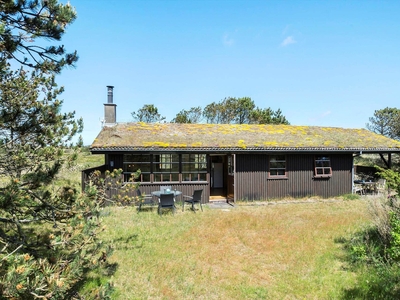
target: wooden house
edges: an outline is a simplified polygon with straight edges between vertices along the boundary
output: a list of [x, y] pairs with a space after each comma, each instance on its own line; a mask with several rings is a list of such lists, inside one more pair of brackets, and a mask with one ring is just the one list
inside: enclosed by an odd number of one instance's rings
[[164, 185], [168, 185], [190, 196], [195, 189], [203, 189], [203, 203], [215, 199], [224, 199], [228, 201], [245, 200], [264, 200], [291, 197], [319, 196], [325, 198], [352, 193], [354, 177], [354, 157], [363, 153], [378, 153], [390, 168], [392, 153], [400, 153], [400, 142], [376, 134], [364, 129], [350, 129], [326, 127], [278, 125], [218, 124], [135, 123], [116, 123], [116, 106], [111, 99], [105, 106], [106, 122], [90, 148], [91, 154], [105, 154], [105, 163], [102, 170], [122, 168], [126, 179], [136, 170], [141, 169], [141, 190], [148, 194]]

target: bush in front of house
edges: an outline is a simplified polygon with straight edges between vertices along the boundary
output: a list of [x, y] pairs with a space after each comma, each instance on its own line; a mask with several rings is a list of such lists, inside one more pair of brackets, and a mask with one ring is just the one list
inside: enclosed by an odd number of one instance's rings
[[400, 174], [392, 170], [387, 170], [377, 167], [379, 170], [379, 175], [386, 180], [387, 186], [390, 192], [388, 196], [384, 196], [370, 200], [370, 212], [373, 218], [373, 225], [360, 232], [347, 241], [346, 248], [348, 251], [348, 257], [352, 267], [358, 275], [357, 287], [343, 291], [346, 299], [398, 299], [400, 296], [400, 264], [400, 201], [397, 196], [400, 191]]

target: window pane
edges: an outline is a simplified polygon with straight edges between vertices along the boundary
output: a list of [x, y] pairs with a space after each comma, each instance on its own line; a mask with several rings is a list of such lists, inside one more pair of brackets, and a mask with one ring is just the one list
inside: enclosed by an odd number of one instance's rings
[[124, 162], [146, 162], [150, 163], [150, 155], [148, 154], [124, 154]]
[[140, 169], [141, 172], [144, 173], [150, 173], [151, 168], [150, 164], [127, 164], [125, 167], [125, 171], [128, 172], [135, 172]]
[[181, 157], [182, 164], [185, 164], [190, 162], [190, 155], [188, 154], [182, 154]]
[[285, 170], [283, 169], [278, 169], [277, 172], [278, 174], [277, 175], [281, 176], [285, 175]]
[[285, 166], [285, 162], [277, 162], [273, 164], [273, 167], [276, 168], [283, 168], [284, 170]]
[[131, 176], [131, 174], [139, 170], [141, 171], [141, 176], [137, 179], [140, 181], [150, 181], [151, 165], [150, 160], [151, 162], [151, 156], [148, 154], [125, 154], [123, 158], [123, 170], [125, 175], [124, 177], [125, 181], [128, 181]]
[[172, 169], [172, 164], [175, 163], [179, 163], [179, 155], [175, 154], [162, 154], [158, 155], [155, 155], [155, 162], [158, 169], [163, 170], [168, 170]]
[[[207, 166], [207, 158], [206, 154], [183, 154], [182, 157], [182, 171], [183, 175], [182, 180], [185, 181], [193, 181], [204, 180], [199, 178], [201, 177], [206, 178]], [[205, 175], [200, 175], [200, 174], [204, 174]]]
[[233, 155], [229, 155], [228, 158], [228, 175], [234, 175], [234, 162]]
[[187, 163], [182, 162], [182, 172], [189, 172], [191, 168], [191, 164], [186, 162]]
[[271, 163], [279, 161], [285, 161], [285, 157], [284, 155], [280, 155], [278, 156], [272, 156], [270, 157], [270, 161]]
[[162, 177], [161, 174], [154, 174], [154, 182], [161, 182], [162, 181], [161, 178]]
[[161, 181], [179, 181], [179, 173], [163, 172], [154, 172], [154, 181], [158, 182]]
[[160, 154], [154, 155], [154, 167], [153, 171], [154, 177], [154, 182], [160, 182], [179, 181], [179, 154], [172, 154], [168, 153], [166, 154]]
[[328, 167], [330, 166], [330, 162], [328, 161], [316, 161], [316, 167]]
[[332, 173], [330, 158], [329, 156], [319, 156], [315, 157], [315, 171], [316, 175], [331, 175]]
[[286, 157], [283, 155], [278, 155], [276, 156], [270, 156], [270, 158], [269, 162], [270, 162], [269, 167], [270, 173], [269, 171], [270, 176], [285, 176], [286, 174]]
[[144, 182], [150, 182], [150, 174], [141, 174], [141, 181]]
[[177, 173], [172, 173], [171, 176], [171, 180], [174, 181], [179, 181], [179, 174]]

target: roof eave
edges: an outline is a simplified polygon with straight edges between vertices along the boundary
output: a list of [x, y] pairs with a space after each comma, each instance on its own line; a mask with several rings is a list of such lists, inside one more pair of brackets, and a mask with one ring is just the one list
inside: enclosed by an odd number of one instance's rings
[[128, 146], [124, 147], [91, 147], [90, 150], [93, 154], [100, 154], [114, 152], [187, 152], [210, 153], [233, 153], [247, 153], [245, 152], [254, 153], [282, 152], [293, 153], [324, 153], [329, 152], [366, 154], [383, 153], [400, 153], [400, 148], [371, 148], [349, 147], [338, 148], [332, 147], [310, 147], [306, 148], [296, 147], [248, 147], [244, 148], [240, 147], [188, 147], [184, 148], [180, 147], [131, 147]]

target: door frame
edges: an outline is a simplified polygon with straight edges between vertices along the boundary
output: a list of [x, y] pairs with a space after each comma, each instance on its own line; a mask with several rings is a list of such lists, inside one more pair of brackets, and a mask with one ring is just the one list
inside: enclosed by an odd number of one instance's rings
[[[235, 202], [235, 170], [236, 158], [235, 154], [209, 154], [210, 172], [210, 185], [209, 183], [210, 191], [210, 199], [215, 200], [222, 199], [220, 200], [225, 200], [228, 202]], [[213, 163], [223, 163], [223, 174], [222, 172], [223, 188], [214, 188], [213, 186], [214, 182]]]
[[[227, 167], [227, 163], [226, 154], [211, 154], [209, 155], [210, 159], [210, 199], [216, 199], [214, 200], [222, 199], [226, 199], [227, 192], [226, 181], [227, 171], [226, 173]], [[215, 188], [214, 185], [215, 180], [214, 171], [214, 164], [216, 163], [222, 163], [222, 175], [221, 173], [222, 178], [220, 178], [222, 181], [222, 187], [219, 187]]]

